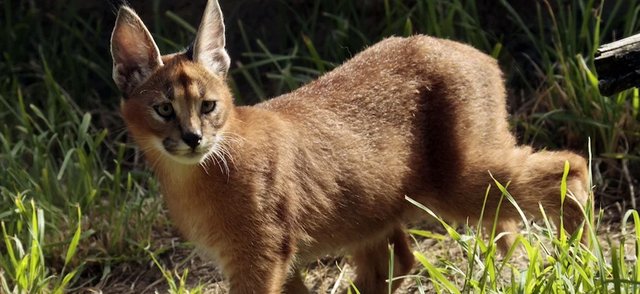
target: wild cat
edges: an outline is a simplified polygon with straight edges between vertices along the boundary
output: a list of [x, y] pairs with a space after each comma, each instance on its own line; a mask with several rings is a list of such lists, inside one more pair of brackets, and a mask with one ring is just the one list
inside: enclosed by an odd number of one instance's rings
[[[566, 184], [574, 199], [564, 203], [564, 222], [569, 231], [578, 230], [584, 218], [580, 208], [588, 199], [588, 171], [584, 158], [571, 152], [532, 151], [531, 147], [517, 146], [508, 126], [504, 83], [496, 60], [462, 43], [418, 35], [406, 38], [390, 37], [370, 47], [337, 68], [293, 92], [253, 106], [236, 107], [226, 81], [230, 60], [225, 48], [225, 32], [221, 9], [216, 0], [209, 0], [191, 50], [162, 56], [148, 30], [132, 9], [121, 7], [112, 35], [113, 79], [123, 94], [121, 109], [126, 125], [158, 179], [172, 219], [183, 234], [218, 261], [233, 293], [307, 293], [298, 270], [317, 257], [337, 252], [349, 254], [356, 270], [355, 284], [361, 293], [387, 293], [388, 244], [394, 245], [394, 277], [406, 274], [415, 262], [402, 226], [425, 215], [404, 199], [408, 195], [450, 220], [478, 219], [492, 174], [500, 183], [510, 182], [509, 189], [520, 207], [530, 215], [539, 215], [539, 202], [550, 216], [560, 215], [560, 186], [565, 160], [571, 165]], [[519, 217], [514, 205], [504, 204], [500, 210], [498, 229], [509, 233], [517, 229]], [[493, 188], [485, 206], [485, 222], [492, 222], [501, 194]], [[514, 237], [505, 237], [500, 245], [507, 249]]]

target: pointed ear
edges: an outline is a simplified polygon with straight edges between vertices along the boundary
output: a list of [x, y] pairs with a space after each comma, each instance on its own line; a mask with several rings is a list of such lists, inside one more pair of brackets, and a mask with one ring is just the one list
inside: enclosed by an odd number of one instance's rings
[[141, 20], [131, 8], [122, 6], [119, 10], [114, 29], [111, 38], [111, 53], [113, 60], [113, 79], [120, 90], [126, 95], [132, 91], [146, 80], [154, 70], [163, 65], [160, 53], [157, 46], [153, 40], [151, 35]]
[[230, 63], [230, 59], [225, 49], [225, 28], [221, 9], [217, 0], [209, 0], [206, 6], [193, 46], [193, 60], [203, 65], [213, 73], [218, 75], [225, 76], [229, 68]]

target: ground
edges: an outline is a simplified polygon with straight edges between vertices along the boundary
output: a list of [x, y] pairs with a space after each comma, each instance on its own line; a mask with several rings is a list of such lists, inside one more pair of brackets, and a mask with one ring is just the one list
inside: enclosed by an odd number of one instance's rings
[[[170, 249], [157, 256], [160, 263], [165, 267], [181, 274], [188, 269], [187, 288], [203, 285], [203, 293], [227, 293], [227, 289], [222, 277], [215, 264], [202, 259], [190, 246], [185, 246], [181, 238], [177, 236], [177, 232], [159, 232], [154, 246], [163, 246]], [[169, 289], [169, 284], [158, 267], [149, 259], [148, 264], [122, 264], [114, 268], [107, 279], [94, 287], [79, 289], [83, 292], [98, 293], [166, 293]], [[348, 279], [353, 277], [347, 258], [337, 257], [325, 257], [309, 265], [305, 277], [305, 283], [312, 293], [341, 293], [348, 285]], [[467, 263], [461, 247], [448, 237], [443, 240], [439, 240], [431, 238], [414, 238], [413, 249], [424, 254], [432, 264], [453, 264], [464, 270]], [[421, 265], [417, 264], [411, 274], [412, 280], [405, 281], [402, 286], [396, 293], [421, 293], [415, 279], [420, 279], [424, 293], [434, 293], [434, 288], [426, 278]], [[597, 231], [603, 247], [608, 247], [609, 240], [620, 240], [621, 235], [620, 224], [613, 222], [601, 224]], [[525, 268], [527, 264], [527, 258], [521, 252], [512, 258], [511, 264], [516, 267]], [[431, 231], [438, 234], [446, 235], [442, 228], [434, 224], [422, 225], [420, 229]], [[634, 247], [632, 243], [635, 237], [627, 237], [628, 246], [624, 246], [628, 256], [634, 257]], [[510, 273], [505, 268], [502, 279], [510, 279]], [[606, 255], [610, 250], [604, 249]], [[345, 272], [341, 277], [341, 269]]]

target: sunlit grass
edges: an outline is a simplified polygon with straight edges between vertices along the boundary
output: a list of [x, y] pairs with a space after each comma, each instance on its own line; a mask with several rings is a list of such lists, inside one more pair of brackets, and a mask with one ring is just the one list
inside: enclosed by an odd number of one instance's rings
[[17, 228], [13, 234], [8, 233], [5, 222], [1, 222], [4, 253], [0, 257], [0, 288], [3, 293], [64, 293], [72, 281], [76, 279], [76, 275], [82, 268], [82, 264], [72, 264], [81, 236], [81, 211], [77, 206], [77, 223], [75, 232], [70, 240], [63, 245], [67, 248], [64, 257], [64, 262], [60, 273], [52, 272], [47, 263], [44, 249], [51, 245], [45, 240], [46, 220], [44, 210], [36, 205], [34, 200], [26, 202], [23, 194], [17, 194], [13, 201], [17, 218], [13, 224]]

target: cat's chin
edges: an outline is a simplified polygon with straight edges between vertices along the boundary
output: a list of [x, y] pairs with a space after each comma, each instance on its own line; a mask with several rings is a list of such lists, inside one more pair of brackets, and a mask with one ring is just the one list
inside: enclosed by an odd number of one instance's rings
[[206, 157], [206, 154], [194, 153], [187, 155], [179, 155], [169, 154], [169, 156], [174, 162], [185, 165], [197, 165], [204, 161]]

